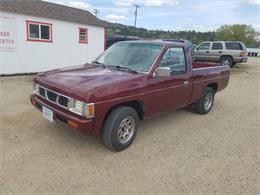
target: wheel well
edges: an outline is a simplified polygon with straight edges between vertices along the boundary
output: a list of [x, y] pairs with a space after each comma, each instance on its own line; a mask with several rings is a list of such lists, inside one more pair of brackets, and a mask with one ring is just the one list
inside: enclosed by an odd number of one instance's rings
[[215, 93], [216, 92], [218, 88], [218, 84], [217, 83], [213, 83], [211, 84], [210, 84], [206, 87], [209, 87], [213, 89], [214, 89]]
[[144, 105], [143, 102], [139, 101], [135, 100], [137, 101], [130, 101], [121, 103], [116, 105], [109, 109], [109, 110], [106, 114], [104, 118], [103, 123], [103, 125], [106, 120], [108, 116], [114, 109], [119, 107], [122, 106], [127, 106], [133, 108], [137, 113], [140, 120], [143, 120], [144, 109]]

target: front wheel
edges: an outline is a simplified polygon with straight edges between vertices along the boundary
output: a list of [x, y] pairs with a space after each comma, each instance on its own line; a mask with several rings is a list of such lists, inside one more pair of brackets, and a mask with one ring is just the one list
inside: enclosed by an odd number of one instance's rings
[[125, 106], [121, 106], [113, 110], [109, 115], [105, 122], [102, 135], [103, 137], [104, 144], [109, 148], [116, 151], [121, 151], [125, 149], [130, 146], [136, 136], [138, 125], [139, 120], [138, 115], [134, 109], [130, 107]]
[[202, 96], [199, 101], [195, 104], [195, 108], [197, 112], [197, 113], [201, 114], [205, 114], [209, 113], [212, 108], [214, 101], [215, 94], [215, 90], [210, 87], [207, 87], [204, 91]]

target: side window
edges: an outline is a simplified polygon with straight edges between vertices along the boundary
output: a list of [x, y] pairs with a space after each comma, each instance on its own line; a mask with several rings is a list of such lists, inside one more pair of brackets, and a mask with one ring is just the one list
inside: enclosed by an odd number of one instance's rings
[[80, 26], [79, 31], [79, 43], [88, 43], [88, 29], [86, 28], [81, 28]]
[[176, 47], [174, 48], [169, 48], [164, 55], [159, 65], [159, 67], [170, 67], [171, 73], [171, 74], [175, 74], [184, 73], [186, 72], [186, 65], [185, 58], [184, 49], [180, 47]]
[[231, 50], [243, 50], [243, 49], [240, 43], [227, 42], [225, 43], [226, 49]]
[[210, 43], [204, 43], [202, 44], [196, 49], [201, 50], [209, 50], [210, 46]]
[[212, 50], [222, 50], [223, 48], [222, 43], [213, 43], [212, 46]]
[[27, 36], [27, 41], [33, 41], [48, 42], [52, 42], [52, 24], [39, 22], [26, 20]]

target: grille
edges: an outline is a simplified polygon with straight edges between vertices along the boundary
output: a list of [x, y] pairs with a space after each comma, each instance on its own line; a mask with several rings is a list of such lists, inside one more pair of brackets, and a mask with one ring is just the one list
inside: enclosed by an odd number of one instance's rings
[[57, 94], [50, 91], [47, 91], [47, 99], [49, 99], [51, 101], [56, 102], [56, 100], [58, 96]]
[[68, 109], [68, 105], [70, 100], [71, 100], [71, 98], [58, 93], [45, 88], [41, 86], [39, 86], [39, 92], [37, 94], [47, 100], [51, 102], [67, 109]]
[[60, 104], [67, 107], [68, 105], [68, 98], [61, 96], [60, 96], [58, 100], [58, 104]]

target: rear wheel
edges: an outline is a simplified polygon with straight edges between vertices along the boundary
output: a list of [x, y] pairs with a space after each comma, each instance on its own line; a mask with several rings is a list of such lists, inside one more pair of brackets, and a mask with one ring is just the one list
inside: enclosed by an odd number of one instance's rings
[[225, 57], [221, 57], [220, 61], [221, 65], [226, 65], [232, 67], [234, 66], [233, 61], [233, 59], [232, 58], [228, 56], [223, 56]]
[[212, 108], [214, 101], [215, 94], [215, 90], [210, 87], [207, 87], [204, 91], [202, 97], [200, 99], [195, 105], [196, 112], [200, 114], [205, 114], [209, 113]]
[[116, 151], [121, 151], [125, 149], [130, 146], [136, 135], [138, 126], [139, 119], [137, 113], [133, 108], [125, 106], [121, 106], [113, 110], [109, 115], [105, 122], [103, 132], [103, 140], [105, 145], [109, 148]]

